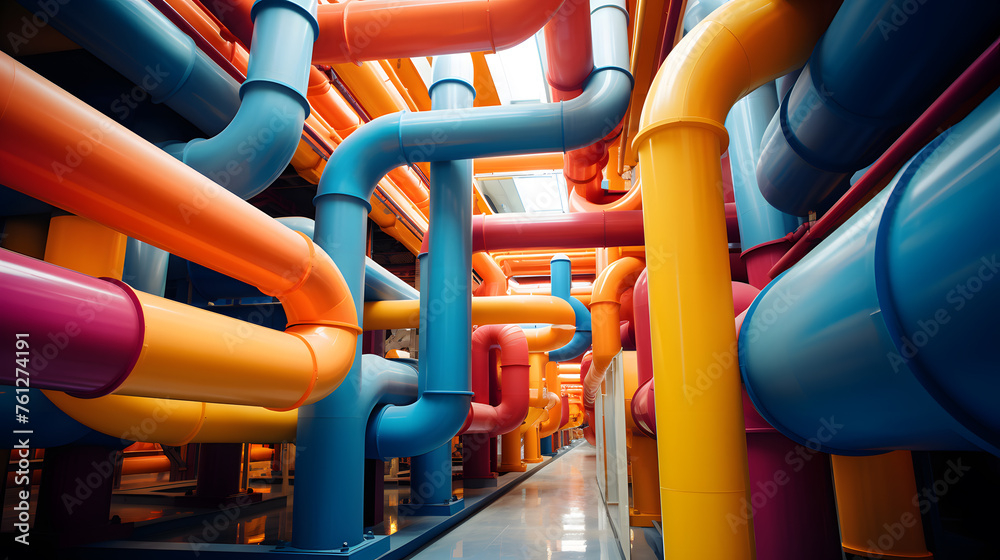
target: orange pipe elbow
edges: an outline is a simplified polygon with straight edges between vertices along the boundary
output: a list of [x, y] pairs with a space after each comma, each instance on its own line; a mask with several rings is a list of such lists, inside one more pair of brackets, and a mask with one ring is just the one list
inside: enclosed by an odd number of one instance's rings
[[633, 257], [626, 257], [610, 264], [598, 277], [594, 285], [591, 305], [593, 350], [592, 361], [583, 381], [585, 405], [592, 406], [608, 368], [616, 355], [622, 350], [620, 331], [620, 301], [623, 293], [636, 282], [645, 265], [642, 261]]

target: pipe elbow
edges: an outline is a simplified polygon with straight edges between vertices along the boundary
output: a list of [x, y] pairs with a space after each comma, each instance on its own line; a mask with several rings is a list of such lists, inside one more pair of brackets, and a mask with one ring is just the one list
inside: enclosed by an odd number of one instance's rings
[[[543, 27], [564, 4], [564, 0], [548, 0], [534, 1], [514, 0], [485, 0], [484, 4], [488, 15], [488, 29], [492, 51], [502, 50], [513, 47], [530, 38]], [[572, 2], [580, 2], [580, 0], [568, 0]]]
[[362, 126], [347, 138], [333, 152], [321, 177], [314, 200], [317, 205], [325, 198], [335, 195], [343, 195], [355, 197], [367, 204], [379, 180], [393, 168], [407, 163], [400, 141], [401, 113], [395, 113], [377, 118]]
[[395, 457], [411, 457], [425, 454], [436, 449], [454, 437], [465, 424], [470, 406], [473, 393], [462, 391], [431, 391], [425, 390], [415, 404], [403, 406], [389, 406], [384, 408], [370, 420], [366, 436], [367, 444], [370, 454], [383, 460]]
[[[684, 40], [674, 48], [654, 78], [641, 113], [639, 129], [632, 145], [635, 150], [657, 131], [676, 126], [708, 128], [718, 135], [723, 152], [728, 144], [728, 135], [723, 124], [730, 109], [737, 100], [763, 83], [786, 73], [804, 62], [839, 6], [836, 0], [808, 3], [779, 0], [752, 0], [748, 2], [730, 3], [713, 12], [693, 29]], [[767, 60], [769, 64], [753, 65], [751, 61]], [[757, 71], [758, 66], [770, 73]], [[687, 62], [698, 59], [697, 65]]]

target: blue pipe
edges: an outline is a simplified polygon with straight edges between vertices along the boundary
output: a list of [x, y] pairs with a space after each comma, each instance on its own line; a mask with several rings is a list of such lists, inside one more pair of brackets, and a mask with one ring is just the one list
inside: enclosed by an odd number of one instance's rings
[[683, 21], [684, 33], [690, 32], [697, 24], [714, 11], [730, 0], [692, 0], [687, 3]]
[[[361, 360], [355, 359], [346, 378], [332, 394], [316, 403], [299, 408], [296, 442], [310, 451], [297, 457], [293, 515], [297, 522], [292, 538], [292, 547], [303, 550], [329, 550], [340, 547], [345, 543], [352, 547], [363, 544], [364, 486], [356, 482], [364, 479], [365, 428], [370, 410], [364, 410], [359, 402], [361, 391], [366, 385], [362, 376]], [[329, 203], [319, 212], [315, 230], [315, 242], [329, 253], [344, 277], [355, 303], [358, 317], [362, 317], [366, 228], [370, 207], [367, 200], [351, 196], [333, 194], [326, 197]], [[354, 354], [361, 357], [361, 336]]]
[[755, 172], [760, 153], [760, 143], [771, 117], [776, 113], [778, 106], [774, 82], [769, 82], [744, 97], [733, 106], [724, 124], [730, 135], [729, 155], [741, 243], [745, 250], [782, 237], [799, 226], [799, 218], [781, 212], [769, 204], [759, 192]]
[[550, 262], [550, 270], [551, 292], [553, 296], [566, 300], [574, 309], [576, 330], [571, 341], [564, 346], [549, 353], [549, 360], [555, 362], [565, 361], [574, 359], [586, 352], [592, 341], [591, 318], [589, 311], [583, 303], [571, 296], [571, 263], [569, 258], [561, 253], [553, 256]]
[[[49, 25], [88, 51], [149, 93], [153, 102], [165, 104], [207, 134], [219, 134], [240, 108], [239, 84], [198, 49], [194, 42], [147, 2], [140, 0], [92, 0], [85, 2], [60, 2], [57, 10], [46, 10], [39, 0], [17, 0], [29, 11], [50, 14]], [[111, 113], [117, 116], [128, 114], [134, 107], [124, 98], [109, 106]]]
[[[206, 300], [265, 297], [256, 287], [239, 281], [208, 268], [189, 261], [187, 265], [190, 279], [196, 292]], [[419, 299], [419, 292], [371, 259], [365, 257], [365, 274], [364, 301], [413, 300]], [[303, 217], [283, 217], [275, 219], [292, 230], [302, 233], [313, 239], [315, 230], [314, 220]], [[132, 284], [126, 276], [125, 281], [135, 288], [144, 289]]]
[[[627, 71], [627, 11], [621, 3], [601, 3], [591, 14], [597, 42], [609, 41], [609, 48], [599, 49], [594, 61], [613, 64], [595, 71], [582, 96], [551, 106], [487, 108], [434, 112], [437, 119], [411, 113], [383, 116], [363, 126], [336, 149], [327, 166], [314, 201], [317, 207], [316, 242], [333, 257], [351, 290], [361, 317], [364, 252], [369, 197], [382, 176], [394, 167], [407, 163], [407, 154], [415, 161], [468, 159], [488, 154], [541, 152], [587, 145], [607, 134], [627, 109], [632, 80]], [[300, 445], [321, 446], [336, 436], [339, 442], [333, 473], [325, 457], [308, 458], [297, 464], [298, 488], [309, 488], [309, 492], [297, 492], [292, 513], [298, 520], [292, 544], [297, 548], [320, 549], [360, 544], [363, 494], [341, 481], [362, 479], [365, 424], [357, 421], [356, 398], [362, 380], [359, 366], [355, 364], [338, 390], [322, 401], [299, 409], [298, 438]], [[406, 126], [401, 123], [413, 119], [425, 128]], [[470, 148], [461, 147], [462, 142], [474, 143]], [[540, 143], [535, 135], [544, 135], [546, 140]], [[547, 128], [555, 125], [557, 134]]]
[[954, 2], [903, 2], [892, 0], [881, 2], [844, 2], [787, 96], [782, 101], [779, 114], [780, 123], [763, 140], [763, 154], [757, 168], [758, 184], [764, 196], [773, 206], [787, 213], [804, 216], [811, 211], [822, 211], [834, 203], [848, 187], [851, 173], [872, 163], [917, 115], [926, 108], [1000, 31], [1000, 3], [965, 0]]
[[340, 193], [367, 200], [378, 181], [392, 168], [421, 161], [450, 161], [489, 156], [571, 150], [591, 144], [613, 130], [624, 114], [629, 101], [632, 79], [628, 71], [627, 32], [627, 11], [620, 0], [595, 0], [592, 12], [592, 27], [595, 44], [595, 68], [581, 95], [571, 100], [557, 103], [508, 106], [385, 115], [366, 124], [346, 139], [331, 156], [326, 168], [338, 171], [323, 173], [315, 201], [318, 208], [327, 204], [323, 199], [329, 194]]
[[[452, 481], [451, 470], [451, 447], [450, 441], [426, 453], [411, 458], [411, 476], [409, 512], [422, 515], [451, 514]], [[425, 359], [430, 335], [428, 324], [429, 297], [420, 299], [420, 310], [418, 348], [419, 363], [418, 372], [418, 398], [422, 397], [426, 384], [430, 359]], [[418, 258], [420, 270], [420, 283], [421, 293], [430, 294], [430, 258], [428, 253], [419, 253]], [[379, 458], [373, 436], [378, 428], [377, 423], [370, 423], [368, 428], [369, 458]], [[432, 168], [431, 181], [432, 188], [440, 188], [440, 177]]]
[[[367, 438], [379, 457], [413, 457], [433, 451], [450, 441], [465, 422], [473, 394], [471, 390], [471, 260], [472, 166], [470, 160], [456, 161], [436, 161], [431, 163], [429, 254], [425, 257], [430, 260], [427, 288], [420, 299], [428, 301], [426, 312], [420, 318], [428, 324], [421, 337], [427, 341], [426, 353], [420, 357], [434, 374], [427, 372], [419, 400], [411, 406], [386, 408], [370, 422]], [[469, 55], [451, 55], [437, 58], [431, 87], [432, 113], [471, 107], [475, 93], [472, 83], [473, 69]], [[450, 465], [448, 495], [450, 499]]]
[[310, 109], [306, 94], [313, 42], [319, 32], [316, 0], [257, 0], [250, 11], [254, 27], [247, 78], [240, 88], [241, 107], [238, 113], [222, 132], [208, 139], [195, 139], [185, 143], [166, 145], [164, 149], [207, 177], [244, 199], [248, 199], [262, 191], [274, 181], [290, 162], [301, 138], [304, 121]]
[[134, 289], [158, 296], [163, 298], [165, 291], [170, 253], [159, 248], [133, 238], [128, 238], [122, 280]]
[[996, 318], [1000, 309], [1000, 228], [977, 226], [994, 222], [1000, 196], [994, 180], [1000, 170], [1000, 92], [995, 92], [970, 115], [926, 146], [899, 172], [890, 185], [797, 264], [766, 287], [750, 307], [740, 333], [738, 354], [745, 385], [757, 410], [785, 435], [814, 449], [848, 456], [892, 449], [940, 450], [951, 449], [981, 449], [1000, 455], [1000, 415], [994, 399], [1000, 390], [1000, 359], [995, 351]]

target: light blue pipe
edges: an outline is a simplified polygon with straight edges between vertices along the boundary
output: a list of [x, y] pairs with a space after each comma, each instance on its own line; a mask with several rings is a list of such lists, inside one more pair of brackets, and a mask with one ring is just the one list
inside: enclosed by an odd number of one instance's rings
[[[148, 3], [142, 0], [89, 0], [85, 2], [60, 2], [57, 10], [45, 9], [39, 0], [17, 0], [29, 11], [48, 14], [54, 12], [49, 18], [49, 25], [91, 53], [150, 94], [153, 102], [165, 104], [207, 134], [219, 134], [240, 108], [239, 84], [196, 47], [194, 41]], [[114, 101], [109, 108], [112, 116], [122, 119], [133, 109], [128, 99]]]
[[895, 0], [879, 2], [844, 2], [780, 107], [780, 126], [773, 127], [764, 139], [763, 154], [757, 168], [758, 185], [766, 199], [779, 210], [801, 216], [828, 208], [848, 189], [850, 174], [871, 163], [892, 143], [906, 125], [918, 116], [1000, 32], [1000, 3], [971, 0], [909, 4]]
[[128, 237], [122, 280], [134, 289], [157, 296], [163, 297], [165, 292], [168, 265], [170, 254], [166, 251], [144, 242]]
[[[330, 550], [341, 547], [345, 543], [352, 547], [364, 545], [363, 532], [364, 497], [363, 486], [356, 481], [364, 480], [365, 429], [370, 411], [362, 408], [360, 401], [361, 391], [366, 384], [362, 374], [362, 361], [356, 358], [346, 378], [332, 394], [316, 403], [298, 408], [297, 445], [304, 446], [308, 452], [297, 456], [293, 515], [297, 522], [292, 538], [292, 547], [303, 550]], [[352, 196], [328, 195], [328, 204], [317, 217], [314, 241], [329, 253], [344, 277], [354, 300], [358, 317], [363, 317], [363, 298], [366, 227], [370, 208], [367, 201]], [[361, 357], [361, 336], [354, 354]], [[388, 542], [383, 547], [388, 552]]]
[[338, 171], [324, 173], [319, 184], [315, 202], [318, 208], [325, 205], [324, 197], [333, 193], [347, 194], [367, 201], [379, 179], [393, 168], [410, 163], [425, 161], [450, 161], [489, 156], [569, 150], [588, 145], [610, 132], [621, 119], [628, 105], [632, 79], [628, 71], [627, 31], [628, 19], [624, 4], [618, 0], [595, 0], [592, 5], [592, 30], [595, 43], [595, 68], [581, 95], [571, 100], [549, 104], [515, 105], [458, 110], [393, 114], [380, 117], [368, 123], [346, 139], [331, 156], [327, 168]]
[[247, 78], [240, 88], [241, 106], [233, 121], [220, 133], [208, 139], [195, 139], [186, 143], [164, 146], [165, 150], [241, 198], [248, 199], [262, 191], [274, 181], [290, 162], [301, 137], [304, 121], [310, 109], [306, 94], [313, 43], [319, 32], [316, 0], [257, 0], [252, 7], [251, 16], [254, 24]]
[[690, 0], [687, 4], [683, 21], [684, 32], [687, 33], [706, 17], [714, 11], [730, 0]]
[[[368, 441], [380, 458], [418, 456], [436, 450], [457, 434], [466, 420], [473, 394], [471, 390], [471, 297], [472, 251], [471, 241], [472, 189], [472, 164], [470, 160], [456, 161], [435, 161], [431, 163], [430, 213], [428, 283], [421, 300], [426, 302], [426, 312], [420, 316], [427, 325], [420, 338], [427, 341], [426, 351], [420, 358], [428, 368], [418, 401], [406, 407], [388, 407], [372, 420], [368, 429]], [[471, 108], [474, 96], [472, 60], [468, 55], [447, 55], [435, 59], [434, 79], [430, 89], [432, 113]], [[428, 468], [439, 468], [440, 458], [438, 452], [430, 458]], [[447, 499], [451, 496], [449, 467]]]
[[550, 270], [551, 292], [554, 297], [558, 297], [568, 302], [574, 310], [576, 331], [571, 341], [561, 348], [549, 352], [549, 360], [555, 362], [565, 361], [574, 359], [586, 352], [592, 342], [591, 319], [589, 311], [583, 303], [571, 296], [571, 263], [569, 258], [561, 253], [553, 256], [550, 262]]
[[996, 318], [1000, 312], [1000, 228], [983, 226], [994, 222], [1000, 196], [995, 177], [1000, 173], [1000, 92], [995, 92], [966, 118], [923, 149], [904, 167], [887, 188], [799, 262], [766, 287], [750, 307], [739, 337], [739, 358], [745, 385], [754, 404], [771, 425], [802, 444], [836, 454], [862, 454], [893, 449], [982, 449], [1000, 455], [1000, 413], [995, 401], [1000, 389], [1000, 360], [995, 350]]
[[763, 198], [757, 185], [756, 168], [760, 153], [760, 142], [768, 125], [778, 106], [774, 82], [769, 82], [750, 93], [735, 104], [727, 117], [725, 125], [730, 137], [729, 153], [732, 178], [741, 241], [744, 251], [784, 236], [799, 226], [799, 219], [776, 209]]
[[[422, 455], [412, 457], [411, 464], [410, 504], [407, 508], [415, 514], [423, 515], [452, 514], [452, 506], [451, 446], [450, 441]], [[421, 358], [418, 369], [418, 394], [422, 396], [426, 385], [430, 359], [423, 359], [427, 354], [428, 340], [430, 336], [428, 325], [429, 298], [421, 298], [419, 323], [418, 354]], [[422, 293], [430, 293], [430, 258], [428, 253], [422, 253], [418, 255], [420, 271], [420, 287]], [[379, 458], [374, 435], [379, 427], [376, 421], [369, 424], [367, 441], [371, 444], [367, 450], [369, 458]], [[432, 188], [440, 188], [440, 177], [434, 173], [430, 177]], [[458, 510], [459, 504], [455, 502], [454, 507]]]

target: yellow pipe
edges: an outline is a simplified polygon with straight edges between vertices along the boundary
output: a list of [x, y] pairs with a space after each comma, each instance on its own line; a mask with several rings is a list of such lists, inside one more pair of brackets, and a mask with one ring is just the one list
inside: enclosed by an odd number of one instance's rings
[[524, 329], [527, 340], [529, 352], [545, 352], [557, 349], [569, 343], [572, 339], [575, 332], [575, 327], [563, 325], [553, 325], [544, 327]]
[[592, 293], [591, 306], [593, 360], [584, 382], [584, 398], [587, 403], [593, 402], [614, 357], [622, 350], [620, 330], [620, 299], [622, 294], [633, 285], [645, 266], [643, 261], [631, 256], [615, 261], [605, 268], [595, 282]]
[[[642, 112], [639, 131], [633, 144], [640, 161], [647, 255], [654, 373], [656, 385], [659, 473], [665, 557], [743, 559], [754, 557], [752, 535], [745, 524], [735, 531], [727, 520], [742, 513], [746, 496], [746, 445], [742, 414], [739, 371], [735, 361], [720, 362], [716, 356], [728, 354], [735, 343], [729, 267], [719, 159], [729, 140], [722, 124], [729, 110], [741, 96], [802, 64], [837, 9], [836, 1], [748, 0], [728, 3], [705, 19], [675, 47], [656, 75]], [[710, 366], [722, 369], [711, 388], [694, 397], [684, 388]]]
[[[113, 395], [91, 399], [79, 399], [58, 391], [44, 391], [45, 395], [58, 407], [74, 419], [95, 430], [122, 439], [178, 445], [201, 442], [232, 443], [251, 441], [269, 443], [294, 441], [297, 416], [295, 411], [277, 412], [255, 407], [214, 404], [156, 398], [147, 398]], [[94, 276], [120, 279], [124, 263], [126, 236], [77, 215], [55, 216], [51, 222], [44, 256], [48, 262]]]
[[[549, 323], [570, 328], [570, 338], [575, 331], [575, 315], [571, 306], [564, 300], [550, 296], [486, 296], [472, 298], [472, 324], [477, 325], [523, 323]], [[364, 306], [364, 331], [406, 328], [415, 328], [419, 326], [419, 301], [415, 300], [366, 302]]]

